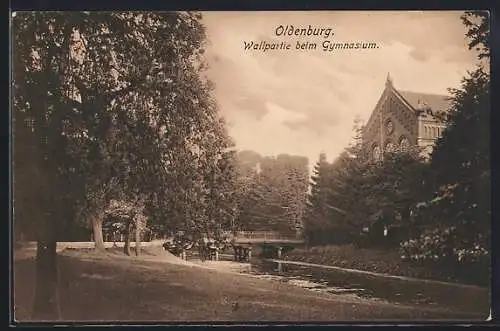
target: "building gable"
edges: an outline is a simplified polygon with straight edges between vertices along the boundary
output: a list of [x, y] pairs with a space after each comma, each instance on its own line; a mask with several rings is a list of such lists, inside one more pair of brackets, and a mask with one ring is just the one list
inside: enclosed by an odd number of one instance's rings
[[368, 143], [373, 151], [394, 148], [410, 145], [417, 145], [421, 146], [433, 144], [435, 138], [442, 131], [440, 127], [445, 124], [437, 123], [437, 119], [424, 111], [429, 109], [433, 112], [445, 112], [451, 107], [451, 101], [449, 97], [442, 95], [421, 93], [395, 90], [389, 74], [386, 81], [385, 88], [378, 101], [365, 127], [363, 134], [363, 140]]
[[[389, 142], [398, 146], [403, 138], [412, 142], [416, 144], [417, 126], [417, 117], [416, 113], [408, 102], [401, 97], [394, 88], [390, 76], [388, 76], [385, 88], [374, 109], [365, 127], [364, 138], [366, 142], [372, 141], [373, 148], [376, 144], [383, 148]], [[394, 127], [394, 132], [389, 133], [386, 128], [389, 123]]]
[[384, 90], [370, 116], [364, 128], [363, 132], [364, 140], [371, 140], [371, 136], [378, 135], [381, 133], [379, 132], [381, 125], [381, 121], [382, 111], [381, 106], [382, 106], [387, 94], [387, 90], [388, 89]]
[[396, 89], [392, 88], [391, 91], [391, 95], [387, 102], [388, 114], [393, 120], [397, 121], [402, 128], [403, 131], [406, 131], [406, 136], [414, 142], [418, 133], [418, 127], [417, 123], [418, 119], [418, 115], [411, 106], [406, 100], [402, 99]]

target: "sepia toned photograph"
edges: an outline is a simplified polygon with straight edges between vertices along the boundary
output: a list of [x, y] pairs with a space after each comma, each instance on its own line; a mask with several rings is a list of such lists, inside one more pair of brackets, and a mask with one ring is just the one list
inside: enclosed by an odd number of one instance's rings
[[28, 322], [71, 323], [163, 323], [236, 324], [372, 322], [483, 322], [491, 319], [490, 84], [490, 17], [487, 11], [219, 11], [188, 12], [133, 11], [39, 12], [10, 12], [11, 127], [11, 325]]

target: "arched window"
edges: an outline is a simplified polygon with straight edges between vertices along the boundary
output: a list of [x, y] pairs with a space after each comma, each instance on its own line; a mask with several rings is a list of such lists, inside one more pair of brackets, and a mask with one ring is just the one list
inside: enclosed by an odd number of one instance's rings
[[374, 146], [373, 149], [373, 158], [376, 162], [377, 161], [381, 159], [381, 154], [380, 147], [378, 146]]
[[410, 143], [407, 137], [404, 136], [400, 138], [400, 144], [399, 142], [400, 150], [404, 152], [409, 150], [410, 144]]
[[394, 123], [390, 119], [386, 121], [386, 134], [391, 135], [394, 131]]

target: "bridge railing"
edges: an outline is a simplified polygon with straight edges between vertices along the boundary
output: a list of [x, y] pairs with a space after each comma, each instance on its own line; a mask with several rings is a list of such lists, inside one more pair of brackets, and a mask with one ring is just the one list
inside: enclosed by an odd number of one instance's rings
[[224, 234], [231, 238], [246, 239], [260, 239], [279, 240], [292, 239], [296, 239], [296, 236], [293, 234], [288, 235], [274, 231], [238, 231], [232, 232], [227, 230]]

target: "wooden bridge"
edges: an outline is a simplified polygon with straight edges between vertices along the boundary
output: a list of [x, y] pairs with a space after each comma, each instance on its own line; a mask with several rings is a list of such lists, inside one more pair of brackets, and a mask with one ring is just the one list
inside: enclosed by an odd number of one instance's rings
[[224, 233], [229, 239], [235, 243], [240, 244], [291, 244], [301, 244], [304, 242], [303, 239], [293, 234], [288, 235], [282, 234], [278, 232], [272, 231], [240, 231], [232, 232], [228, 231]]

